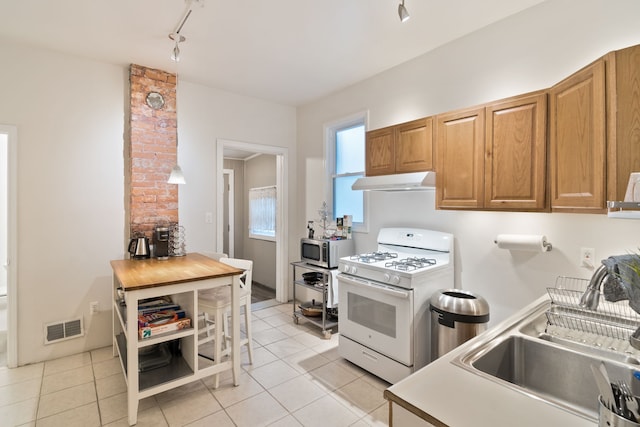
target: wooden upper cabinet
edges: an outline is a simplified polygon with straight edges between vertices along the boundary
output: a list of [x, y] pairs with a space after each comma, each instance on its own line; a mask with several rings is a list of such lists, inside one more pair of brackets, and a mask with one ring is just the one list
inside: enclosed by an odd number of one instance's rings
[[607, 80], [607, 171], [607, 200], [616, 201], [624, 201], [630, 172], [640, 172], [640, 46], [635, 46], [613, 52], [605, 56]]
[[483, 200], [485, 118], [485, 108], [476, 108], [442, 114], [436, 117], [436, 208], [478, 208], [482, 206]]
[[434, 169], [433, 160], [433, 118], [429, 117], [398, 125], [395, 129], [396, 134], [395, 147], [395, 173], [405, 173], [432, 170]]
[[532, 210], [542, 210], [546, 208], [546, 140], [547, 92], [537, 92], [527, 95], [508, 99], [489, 104], [486, 108], [486, 126], [484, 180], [484, 208], [491, 209]]
[[565, 79], [548, 90], [530, 93], [477, 106], [368, 132], [366, 138], [366, 176], [429, 170], [436, 169], [436, 209], [463, 209], [512, 210], [596, 213], [606, 212], [606, 200], [623, 201], [630, 173], [640, 171], [640, 45], [610, 53]]
[[395, 172], [395, 158], [394, 135], [394, 127], [388, 127], [371, 131], [366, 133], [365, 147], [365, 176], [371, 176], [391, 174]]
[[603, 212], [605, 208], [606, 133], [605, 62], [602, 58], [552, 87], [550, 91], [550, 157], [551, 205], [552, 211], [579, 212]]
[[539, 211], [547, 209], [546, 188], [546, 142], [547, 92], [541, 91], [493, 102], [471, 109], [456, 111], [437, 116], [436, 143], [436, 208]]
[[433, 170], [433, 119], [429, 117], [397, 125], [366, 132], [365, 176], [372, 176]]

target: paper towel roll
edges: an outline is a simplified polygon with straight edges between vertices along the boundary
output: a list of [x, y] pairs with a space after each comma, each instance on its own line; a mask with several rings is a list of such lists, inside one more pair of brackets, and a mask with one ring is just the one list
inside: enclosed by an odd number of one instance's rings
[[495, 242], [499, 248], [503, 249], [527, 251], [542, 252], [551, 251], [551, 244], [547, 242], [546, 236], [542, 235], [502, 234], [501, 234], [496, 237]]
[[626, 202], [640, 202], [640, 172], [632, 172], [630, 176], [628, 183], [624, 200]]

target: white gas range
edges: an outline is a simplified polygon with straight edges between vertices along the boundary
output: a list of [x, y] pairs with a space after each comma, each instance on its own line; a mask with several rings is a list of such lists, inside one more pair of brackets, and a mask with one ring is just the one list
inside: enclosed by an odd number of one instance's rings
[[377, 248], [372, 252], [339, 259], [338, 276], [340, 308], [339, 313], [339, 354], [345, 358], [391, 383], [395, 383], [430, 362], [430, 322], [429, 299], [433, 293], [441, 289], [453, 288], [453, 235], [431, 230], [404, 228], [384, 228], [379, 231]]

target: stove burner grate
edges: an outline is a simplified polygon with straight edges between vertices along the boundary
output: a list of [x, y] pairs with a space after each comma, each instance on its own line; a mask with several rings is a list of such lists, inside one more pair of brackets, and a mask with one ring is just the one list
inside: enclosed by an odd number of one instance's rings
[[374, 252], [368, 253], [363, 254], [355, 255], [351, 257], [352, 260], [356, 260], [365, 263], [373, 263], [386, 260], [393, 259], [398, 257], [398, 253], [382, 252]]
[[436, 264], [436, 260], [431, 258], [423, 258], [411, 257], [395, 261], [389, 262], [385, 264], [385, 267], [402, 271], [410, 271], [431, 266]]

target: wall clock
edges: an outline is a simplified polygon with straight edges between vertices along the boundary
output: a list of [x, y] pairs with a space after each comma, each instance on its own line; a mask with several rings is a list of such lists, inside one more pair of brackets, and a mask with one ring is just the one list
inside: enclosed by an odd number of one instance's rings
[[160, 93], [156, 92], [149, 92], [146, 97], [146, 101], [147, 105], [153, 109], [157, 110], [162, 108], [164, 106], [165, 102], [163, 97]]

